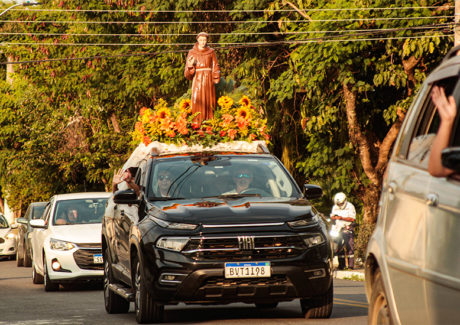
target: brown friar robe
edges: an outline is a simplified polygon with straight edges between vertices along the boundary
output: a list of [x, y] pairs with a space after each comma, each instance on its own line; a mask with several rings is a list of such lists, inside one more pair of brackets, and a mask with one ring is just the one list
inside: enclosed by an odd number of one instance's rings
[[196, 43], [193, 48], [189, 51], [186, 63], [192, 55], [196, 60], [196, 65], [190, 67], [186, 64], [184, 74], [186, 79], [192, 80], [192, 92], [191, 101], [192, 113], [201, 112], [194, 121], [201, 122], [213, 118], [213, 111], [216, 106], [216, 99], [214, 83], [218, 83], [220, 79], [220, 70], [214, 50], [209, 47], [205, 47], [202, 51], [198, 47], [198, 43]]

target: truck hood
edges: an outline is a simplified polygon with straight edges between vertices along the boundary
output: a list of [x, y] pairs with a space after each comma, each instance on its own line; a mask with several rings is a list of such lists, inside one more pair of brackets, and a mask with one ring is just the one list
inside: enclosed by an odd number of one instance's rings
[[101, 223], [97, 223], [95, 224], [88, 224], [66, 225], [61, 225], [53, 227], [53, 233], [50, 237], [61, 240], [67, 241], [78, 244], [79, 243], [101, 243]]
[[244, 199], [230, 200], [213, 199], [211, 200], [185, 200], [172, 203], [171, 201], [161, 202], [155, 202], [148, 212], [153, 216], [173, 222], [203, 224], [217, 224], [252, 223], [284, 222], [296, 219], [313, 217], [312, 208], [308, 201], [300, 199], [277, 201], [254, 200], [254, 198], [242, 198]]

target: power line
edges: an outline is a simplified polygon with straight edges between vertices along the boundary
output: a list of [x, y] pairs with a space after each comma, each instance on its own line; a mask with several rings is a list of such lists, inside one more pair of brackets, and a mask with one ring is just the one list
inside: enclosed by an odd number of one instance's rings
[[[269, 35], [301, 35], [306, 34], [329, 33], [342, 33], [349, 32], [372, 31], [385, 31], [387, 32], [413, 30], [426, 30], [453, 27], [454, 23], [441, 23], [443, 24], [426, 25], [406, 27], [396, 28], [363, 29], [326, 30], [300, 31], [284, 31], [262, 32], [239, 32], [217, 33], [207, 33], [211, 36], [246, 36]], [[66, 36], [93, 37], [97, 36], [106, 37], [136, 37], [163, 36], [168, 37], [172, 36], [176, 37], [187, 36], [196, 36], [196, 33], [149, 33], [145, 34], [133, 33], [45, 33], [23, 32], [0, 32], [0, 36], [4, 35], [9, 36]]]
[[[411, 36], [389, 37], [360, 38], [352, 39], [329, 39], [319, 38], [303, 40], [292, 40], [268, 42], [236, 42], [210, 43], [210, 45], [221, 45], [213, 48], [216, 50], [220, 50], [230, 46], [231, 47], [245, 47], [285, 45], [297, 45], [313, 43], [345, 42], [372, 41], [397, 40], [409, 39], [432, 38], [438, 38], [449, 37], [453, 35], [453, 33], [442, 35], [427, 35]], [[196, 43], [116, 43], [40, 43], [18, 42], [5, 42], [0, 44], [9, 46], [12, 45], [20, 46], [24, 45], [31, 46], [141, 46], [145, 47], [150, 46], [171, 46], [169, 47], [178, 46], [192, 46]], [[8, 64], [14, 64], [13, 62]]]
[[[44, 12], [79, 12], [102, 13], [248, 13], [246, 12], [254, 13], [277, 12], [299, 12], [295, 9], [254, 9], [242, 10], [234, 9], [224, 10], [226, 9], [218, 10], [160, 10], [118, 9], [57, 9], [25, 8], [15, 8], [10, 11]], [[395, 10], [412, 10], [435, 9], [444, 9], [448, 10], [454, 8], [454, 6], [448, 5], [446, 6], [429, 6], [407, 7], [386, 7], [372, 8], [368, 7], [360, 8], [322, 8], [300, 9], [301, 11], [308, 12], [325, 12], [330, 11], [334, 12], [339, 11], [372, 11]]]
[[386, 17], [364, 18], [327, 19], [307, 20], [277, 20], [245, 21], [162, 21], [89, 21], [57, 21], [19, 20], [0, 20], [0, 23], [11, 23], [44, 24], [116, 24], [120, 25], [125, 24], [141, 24], [145, 25], [160, 24], [249, 24], [272, 23], [302, 23], [325, 22], [341, 22], [364, 21], [394, 21], [411, 20], [434, 19], [445, 19], [454, 18], [454, 15], [450, 15], [446, 16], [410, 17]]

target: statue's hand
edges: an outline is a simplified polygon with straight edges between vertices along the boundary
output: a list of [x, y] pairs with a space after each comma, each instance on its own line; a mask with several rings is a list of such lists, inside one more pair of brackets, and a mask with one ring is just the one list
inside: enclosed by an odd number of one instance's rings
[[187, 63], [188, 61], [188, 66], [191, 66], [189, 67], [196, 65], [196, 61], [197, 62], [195, 58], [192, 56], [189, 57]]

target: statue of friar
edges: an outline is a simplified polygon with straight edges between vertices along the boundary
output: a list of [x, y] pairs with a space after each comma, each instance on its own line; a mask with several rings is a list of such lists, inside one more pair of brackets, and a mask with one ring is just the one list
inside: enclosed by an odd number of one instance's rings
[[188, 53], [184, 74], [186, 79], [192, 80], [192, 91], [191, 100], [192, 114], [197, 112], [201, 113], [195, 118], [196, 123], [213, 118], [213, 111], [216, 106], [215, 84], [219, 83], [220, 77], [220, 70], [214, 50], [207, 45], [208, 41], [208, 34], [204, 32], [200, 32], [196, 37], [197, 41], [192, 49]]

